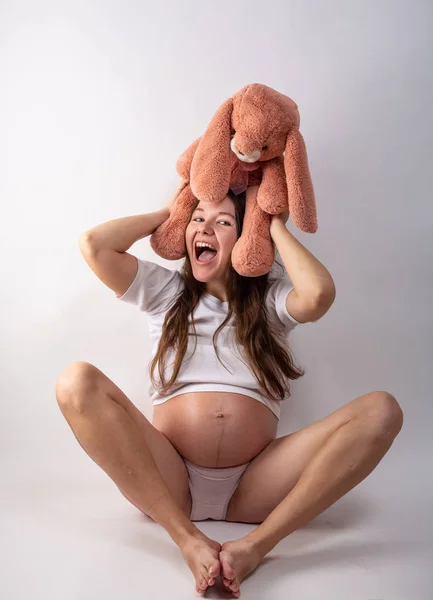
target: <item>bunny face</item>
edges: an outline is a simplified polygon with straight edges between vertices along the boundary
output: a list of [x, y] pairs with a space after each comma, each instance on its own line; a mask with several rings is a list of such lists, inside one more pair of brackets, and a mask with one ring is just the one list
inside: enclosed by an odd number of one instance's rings
[[254, 163], [258, 161], [265, 161], [280, 155], [284, 152], [286, 138], [278, 132], [274, 131], [269, 133], [266, 130], [259, 135], [252, 135], [248, 132], [243, 133], [242, 129], [233, 133], [230, 140], [230, 148], [238, 159], [246, 163]]
[[266, 86], [258, 84], [246, 86], [232, 97], [230, 120], [230, 134], [231, 140], [230, 147], [239, 159], [246, 162], [266, 161], [281, 155], [285, 150], [286, 139], [289, 131], [299, 124], [299, 116], [297, 112], [297, 105], [289, 98]]

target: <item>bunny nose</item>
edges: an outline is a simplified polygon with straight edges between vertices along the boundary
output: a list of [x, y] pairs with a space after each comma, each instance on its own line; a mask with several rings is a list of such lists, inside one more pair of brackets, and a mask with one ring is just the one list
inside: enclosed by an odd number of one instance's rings
[[238, 151], [240, 155], [241, 153], [242, 156], [245, 154], [240, 151]]

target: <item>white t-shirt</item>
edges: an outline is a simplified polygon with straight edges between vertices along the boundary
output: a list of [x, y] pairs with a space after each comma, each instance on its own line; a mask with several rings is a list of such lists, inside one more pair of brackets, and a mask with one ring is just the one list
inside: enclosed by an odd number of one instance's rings
[[[226, 368], [219, 361], [212, 343], [213, 334], [226, 317], [228, 308], [228, 302], [224, 302], [205, 291], [194, 312], [194, 317], [197, 339], [197, 344], [194, 351], [195, 335], [189, 314], [189, 337], [187, 351], [175, 382], [168, 395], [161, 396], [150, 382], [148, 393], [154, 405], [160, 404], [179, 394], [196, 391], [214, 391], [235, 392], [249, 396], [268, 406], [279, 419], [281, 403], [266, 396], [259, 385], [244, 356], [242, 361], [239, 349], [234, 342], [234, 315], [221, 331], [217, 339], [217, 344], [220, 358]], [[152, 359], [156, 353], [166, 312], [174, 302], [183, 285], [181, 273], [176, 270], [170, 270], [155, 263], [138, 258], [138, 269], [134, 280], [123, 296], [115, 295], [119, 300], [135, 305], [147, 315], [152, 347]], [[285, 271], [283, 276], [269, 286], [265, 302], [272, 321], [276, 323], [284, 341], [289, 333], [299, 323], [288, 312], [285, 304], [286, 296], [294, 286]], [[168, 381], [174, 361], [175, 355], [172, 347], [167, 355], [165, 380]], [[153, 372], [158, 383], [158, 368]]]

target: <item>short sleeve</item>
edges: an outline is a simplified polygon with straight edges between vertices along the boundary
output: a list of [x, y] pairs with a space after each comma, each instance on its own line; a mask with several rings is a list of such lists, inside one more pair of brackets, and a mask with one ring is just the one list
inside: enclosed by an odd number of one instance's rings
[[135, 257], [137, 260], [137, 272], [135, 278], [129, 287], [123, 295], [116, 294], [116, 298], [127, 303], [137, 306], [140, 311], [151, 313], [155, 313], [168, 310], [169, 306], [179, 290], [181, 285], [181, 274], [177, 271], [167, 269], [156, 263]]
[[287, 310], [286, 305], [286, 300], [288, 293], [295, 287], [286, 272], [282, 277], [278, 277], [274, 282], [273, 278], [269, 286], [266, 297], [266, 306], [269, 313], [273, 318], [277, 318], [286, 330], [290, 330], [303, 323], [297, 321]]

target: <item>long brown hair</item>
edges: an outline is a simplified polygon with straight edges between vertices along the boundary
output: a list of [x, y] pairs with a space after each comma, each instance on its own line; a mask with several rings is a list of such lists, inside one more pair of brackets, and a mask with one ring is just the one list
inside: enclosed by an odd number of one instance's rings
[[[216, 342], [220, 332], [234, 314], [235, 341], [243, 350], [248, 363], [256, 379], [267, 396], [278, 401], [283, 400], [286, 395], [290, 395], [290, 386], [286, 379], [294, 380], [304, 375], [305, 371], [295, 366], [291, 351], [280, 334], [281, 330], [271, 320], [265, 306], [265, 298], [268, 287], [275, 279], [268, 273], [258, 277], [247, 277], [239, 275], [230, 263], [225, 274], [225, 287], [228, 298], [228, 312], [226, 318], [213, 334], [213, 345], [217, 356], [221, 363]], [[157, 365], [161, 384], [158, 387], [162, 395], [167, 394], [175, 381], [188, 347], [189, 315], [195, 336], [195, 350], [197, 339], [193, 313], [205, 289], [205, 283], [199, 281], [194, 278], [190, 259], [187, 253], [180, 272], [184, 285], [177, 295], [175, 301], [166, 313], [157, 350], [151, 362], [149, 369], [152, 385], [156, 387], [154, 372]], [[241, 235], [246, 201], [245, 192], [236, 195], [230, 189], [228, 195], [234, 203], [236, 221], [237, 237]], [[172, 374], [168, 382], [165, 381], [165, 364], [168, 352], [172, 347], [176, 352]], [[198, 199], [192, 209], [191, 214], [199, 203]], [[283, 266], [276, 261], [279, 266], [284, 270]]]

